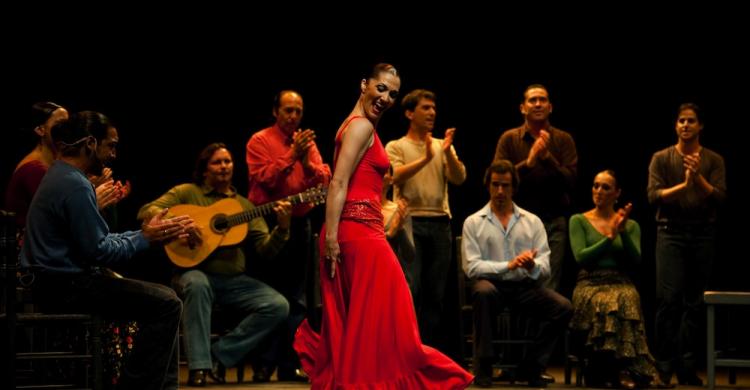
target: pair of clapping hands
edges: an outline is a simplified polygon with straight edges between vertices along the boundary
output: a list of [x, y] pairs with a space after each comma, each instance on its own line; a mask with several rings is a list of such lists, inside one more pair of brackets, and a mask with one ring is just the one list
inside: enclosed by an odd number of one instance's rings
[[95, 187], [96, 199], [99, 210], [102, 210], [112, 205], [117, 203], [129, 195], [131, 190], [131, 186], [129, 181], [127, 180], [124, 185], [121, 181], [115, 181], [112, 177], [112, 170], [109, 168], [104, 168], [101, 175], [97, 176], [90, 176], [89, 179]]

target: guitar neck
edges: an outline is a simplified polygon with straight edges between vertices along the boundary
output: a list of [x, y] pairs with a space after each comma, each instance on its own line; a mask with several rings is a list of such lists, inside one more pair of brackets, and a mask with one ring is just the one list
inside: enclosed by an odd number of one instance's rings
[[[277, 201], [269, 202], [246, 211], [227, 216], [227, 222], [229, 227], [247, 223], [253, 219], [273, 212], [273, 208]], [[292, 195], [282, 199], [289, 202], [294, 206], [303, 202], [302, 192], [298, 194]]]

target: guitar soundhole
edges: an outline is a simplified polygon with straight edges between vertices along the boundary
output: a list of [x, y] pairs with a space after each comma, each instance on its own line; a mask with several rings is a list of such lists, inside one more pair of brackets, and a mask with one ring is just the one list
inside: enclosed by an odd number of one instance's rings
[[217, 214], [212, 220], [211, 227], [214, 232], [218, 234], [222, 234], [226, 232], [229, 228], [228, 221], [226, 215], [222, 214]]

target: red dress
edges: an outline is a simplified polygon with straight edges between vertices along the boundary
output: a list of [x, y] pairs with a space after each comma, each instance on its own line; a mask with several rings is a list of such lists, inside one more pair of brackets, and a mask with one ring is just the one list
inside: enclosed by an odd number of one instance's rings
[[[385, 238], [380, 202], [382, 179], [389, 166], [389, 159], [376, 133], [374, 143], [364, 154], [349, 182], [347, 197], [340, 220], [338, 234], [342, 261], [337, 264], [335, 276], [332, 280], [326, 261], [321, 261], [321, 297], [323, 305], [323, 316], [320, 336], [314, 332], [306, 320], [298, 329], [294, 344], [304, 369], [312, 378], [312, 389], [368, 389], [463, 389], [469, 386], [473, 377], [450, 359], [435, 349], [421, 344], [412, 298], [402, 270], [396, 257]], [[320, 242], [321, 260], [325, 254], [324, 226]], [[340, 147], [340, 134], [336, 140], [336, 149]]]

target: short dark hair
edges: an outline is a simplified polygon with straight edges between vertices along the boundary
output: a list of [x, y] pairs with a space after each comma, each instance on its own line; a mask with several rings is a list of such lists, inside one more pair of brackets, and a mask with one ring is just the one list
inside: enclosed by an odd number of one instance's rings
[[536, 83], [528, 86], [527, 86], [522, 95], [522, 102], [526, 102], [526, 95], [529, 90], [534, 89], [542, 89], [546, 91], [549, 99], [549, 90], [542, 84]]
[[430, 100], [434, 102], [436, 99], [435, 93], [428, 90], [422, 89], [415, 89], [403, 97], [401, 102], [401, 106], [403, 110], [408, 111], [413, 111], [416, 109], [417, 105], [421, 99], [425, 99]]
[[203, 176], [206, 171], [209, 162], [214, 153], [218, 150], [223, 148], [228, 150], [224, 143], [216, 142], [217, 143], [212, 143], [203, 148], [199, 154], [196, 160], [195, 167], [193, 173], [193, 179], [195, 184], [200, 185], [204, 184], [204, 176]]
[[517, 189], [520, 180], [515, 167], [513, 163], [508, 160], [503, 159], [493, 161], [491, 165], [486, 169], [483, 182], [485, 187], [489, 186], [491, 178], [492, 173], [504, 174], [505, 173], [510, 173], [512, 178], [512, 183], [514, 191]]
[[687, 102], [680, 105], [677, 114], [678, 118], [683, 111], [688, 110], [688, 109], [693, 111], [694, 112], [699, 123], [703, 124], [703, 115], [702, 111], [698, 105], [694, 103], [691, 102]]
[[108, 130], [113, 126], [108, 117], [101, 113], [93, 111], [81, 111], [72, 115], [68, 121], [64, 121], [59, 123], [52, 128], [52, 139], [57, 148], [63, 156], [73, 156], [77, 154], [80, 149], [84, 144], [83, 139], [92, 135], [99, 143], [106, 138]]
[[105, 115], [99, 112], [93, 111], [82, 111], [77, 113], [77, 117], [83, 124], [83, 126], [87, 128], [90, 134], [96, 139], [99, 144], [108, 136], [108, 130], [114, 126], [111, 120]]
[[276, 112], [280, 107], [280, 103], [281, 99], [285, 94], [290, 93], [294, 93], [300, 96], [302, 95], [298, 92], [298, 91], [290, 89], [285, 89], [287, 90], [282, 90], [277, 93], [274, 97], [273, 102], [273, 111]]

